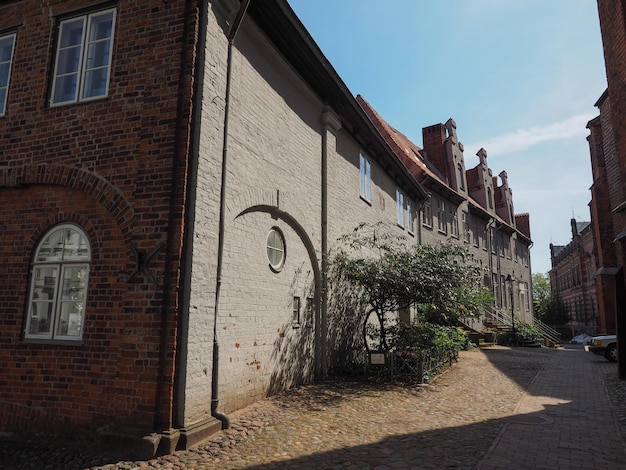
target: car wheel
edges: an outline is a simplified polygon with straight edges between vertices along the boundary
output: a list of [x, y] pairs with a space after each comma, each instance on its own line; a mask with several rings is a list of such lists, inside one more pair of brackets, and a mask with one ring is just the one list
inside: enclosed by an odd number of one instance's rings
[[617, 362], [617, 349], [615, 344], [611, 344], [607, 349], [605, 353], [605, 357], [608, 361], [613, 362]]

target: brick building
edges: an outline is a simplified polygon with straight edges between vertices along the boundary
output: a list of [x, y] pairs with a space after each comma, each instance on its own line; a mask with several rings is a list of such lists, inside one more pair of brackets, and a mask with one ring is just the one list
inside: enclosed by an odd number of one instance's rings
[[580, 333], [595, 335], [601, 325], [605, 327], [599, 319], [599, 313], [597, 305], [595, 280], [596, 272], [596, 260], [594, 252], [594, 243], [593, 228], [590, 222], [579, 222], [572, 218], [571, 222], [572, 240], [568, 245], [562, 246], [550, 245], [551, 261], [550, 279], [551, 291], [559, 295], [564, 304], [568, 307], [570, 319], [568, 325], [573, 336]]
[[[328, 296], [327, 255], [338, 238], [361, 223], [384, 221], [392, 232], [419, 243], [425, 217], [417, 213], [429, 196], [423, 184], [436, 184], [410, 170], [337, 75], [285, 0], [198, 2], [194, 0], [143, 1], [51, 0], [44, 7], [37, 0], [13, 0], [0, 5], [0, 229], [3, 234], [0, 280], [0, 431], [85, 431], [133, 427], [137, 436], [150, 435], [148, 453], [186, 447], [229, 423], [227, 414], [273, 392], [325, 376], [339, 346], [350, 342]], [[482, 225], [493, 219], [493, 232], [506, 234], [496, 270], [486, 271], [486, 277], [516, 272], [520, 306], [529, 301], [529, 235], [528, 216], [514, 217], [505, 174], [500, 186], [488, 171], [484, 176], [495, 197]], [[466, 198], [444, 188], [450, 180], [437, 187], [458, 206]], [[445, 226], [460, 238], [461, 233], [446, 214]], [[436, 145], [459, 146], [455, 134]]]
[[[246, 12], [237, 2], [53, 0], [44, 8], [36, 0], [14, 0], [0, 5], [0, 228], [3, 238], [0, 284], [0, 411], [2, 431], [75, 431], [134, 426], [138, 436], [159, 433], [151, 442], [165, 452], [189, 445], [228, 423], [227, 413], [274, 392], [325, 374], [341, 330], [329, 324], [324, 270], [330, 242], [363, 221], [386, 221], [398, 233], [410, 232], [416, 206], [427, 194], [384, 142], [285, 1], [252, 2]], [[397, 194], [404, 195], [398, 212]], [[405, 224], [395, 223], [401, 212]]]
[[608, 86], [607, 91], [600, 99], [597, 104], [600, 110], [600, 118], [590, 122], [590, 146], [594, 176], [592, 194], [596, 199], [592, 204], [592, 220], [597, 237], [598, 247], [598, 265], [601, 273], [598, 294], [600, 317], [605, 317], [608, 326], [615, 317], [615, 327], [618, 337], [618, 366], [620, 378], [626, 378], [626, 348], [619, 346], [626, 341], [626, 288], [624, 278], [624, 268], [626, 264], [626, 87], [626, 5], [625, 1], [598, 0], [598, 8]]

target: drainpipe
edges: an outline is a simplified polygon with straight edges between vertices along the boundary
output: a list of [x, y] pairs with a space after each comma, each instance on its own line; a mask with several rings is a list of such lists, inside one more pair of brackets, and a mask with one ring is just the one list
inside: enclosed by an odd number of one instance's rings
[[232, 52], [235, 38], [251, 0], [245, 0], [240, 7], [227, 35], [228, 43], [227, 67], [224, 117], [220, 196], [219, 217], [217, 262], [214, 313], [212, 375], [211, 404], [211, 415], [221, 421], [223, 429], [229, 429], [230, 421], [227, 415], [218, 410], [219, 398], [219, 343], [217, 337], [217, 321], [219, 317], [219, 305], [222, 276], [222, 270], [224, 250], [224, 234], [226, 203], [226, 187], [228, 152], [228, 130], [230, 106], [230, 93], [232, 69]]
[[[200, 2], [198, 7], [200, 16], [199, 21], [196, 61], [194, 65], [194, 92], [190, 151], [187, 187], [187, 201], [185, 213], [185, 226], [181, 273], [181, 289], [179, 335], [178, 341], [180, 345], [176, 360], [176, 371], [185, 371], [188, 354], [189, 317], [191, 292], [191, 268], [193, 261], [193, 251], [197, 190], [197, 182], [201, 125], [201, 116], [203, 103], [205, 51], [208, 19], [208, 2]], [[184, 418], [186, 379], [185, 374], [181, 373], [176, 377], [174, 405], [174, 417], [175, 427], [184, 427]]]

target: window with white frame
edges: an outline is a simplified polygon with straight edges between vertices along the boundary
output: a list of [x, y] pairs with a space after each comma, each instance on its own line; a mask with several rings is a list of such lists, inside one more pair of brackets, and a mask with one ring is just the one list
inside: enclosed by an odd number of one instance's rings
[[432, 228], [433, 224], [432, 205], [432, 199], [429, 197], [427, 201], [424, 203], [423, 208], [423, 225]]
[[407, 228], [410, 233], [413, 233], [414, 228], [413, 230], [414, 219], [412, 207], [411, 202], [407, 200], [406, 208], [407, 216]]
[[438, 230], [443, 233], [447, 233], [447, 224], [445, 208], [445, 201], [441, 200], [439, 201], [438, 202]]
[[457, 211], [455, 207], [450, 205], [449, 209], [450, 215], [450, 219], [451, 235], [457, 238], [459, 237], [459, 227]]
[[371, 203], [371, 165], [368, 159], [361, 153], [359, 158], [360, 164], [360, 196], [367, 201]]
[[475, 221], [474, 223], [472, 232], [473, 244], [476, 247], [480, 247], [481, 229], [482, 231], [482, 229], [479, 223]]
[[396, 206], [397, 218], [397, 222], [399, 226], [403, 227], [405, 226], [404, 203], [404, 196], [402, 192], [398, 189], [396, 189]]
[[60, 22], [50, 104], [57, 105], [91, 100], [108, 96], [109, 81], [111, 70], [112, 49], [116, 9], [109, 9], [77, 17], [70, 18]]
[[6, 35], [0, 36], [0, 116], [4, 115], [6, 111], [6, 107], [9, 84], [16, 33]]
[[86, 234], [75, 224], [63, 224], [54, 227], [47, 233], [37, 247], [33, 259], [30, 284], [28, 310], [24, 338], [31, 339], [70, 341], [81, 341], [84, 327], [88, 280], [91, 260], [90, 244]]
[[463, 211], [462, 213], [463, 233], [464, 240], [467, 244], [471, 242], [471, 232], [470, 228], [469, 215], [467, 212]]

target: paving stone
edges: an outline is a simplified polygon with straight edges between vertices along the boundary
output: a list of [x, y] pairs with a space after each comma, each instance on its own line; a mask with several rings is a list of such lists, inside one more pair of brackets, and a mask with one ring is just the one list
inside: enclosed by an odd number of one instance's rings
[[137, 469], [364, 469], [481, 469], [578, 468], [611, 469], [626, 459], [621, 430], [626, 424], [626, 384], [616, 379], [616, 366], [584, 352], [580, 346], [558, 350], [493, 347], [462, 352], [461, 360], [427, 385], [361, 380], [332, 380], [298, 388], [255, 404], [231, 415], [232, 429], [219, 433], [195, 448], [143, 462], [116, 462], [92, 447], [60, 446], [38, 441], [20, 446], [8, 436], [0, 436], [0, 468], [25, 470], [47, 468], [108, 470]]

